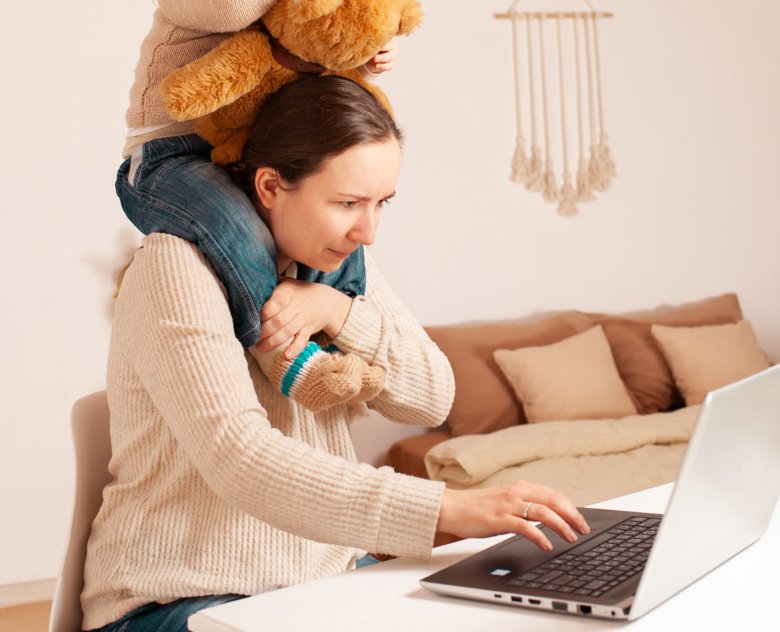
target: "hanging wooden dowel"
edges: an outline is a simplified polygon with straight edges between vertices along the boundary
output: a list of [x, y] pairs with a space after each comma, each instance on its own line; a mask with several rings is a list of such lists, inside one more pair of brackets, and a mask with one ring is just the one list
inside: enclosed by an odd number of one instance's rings
[[[587, 16], [597, 18], [611, 18], [615, 15], [610, 12], [535, 12], [531, 13], [527, 12], [518, 12], [514, 14], [520, 19], [547, 19], [568, 18], [573, 19]], [[513, 15], [512, 11], [502, 13], [494, 13], [493, 17], [497, 19], [511, 19]]]

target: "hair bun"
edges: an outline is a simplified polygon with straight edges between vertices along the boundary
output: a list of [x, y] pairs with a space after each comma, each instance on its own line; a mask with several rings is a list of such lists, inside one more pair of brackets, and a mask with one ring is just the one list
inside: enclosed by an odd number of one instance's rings
[[229, 173], [234, 182], [238, 184], [243, 184], [243, 181], [246, 170], [246, 163], [242, 161], [240, 162], [235, 162], [226, 164], [225, 167]]

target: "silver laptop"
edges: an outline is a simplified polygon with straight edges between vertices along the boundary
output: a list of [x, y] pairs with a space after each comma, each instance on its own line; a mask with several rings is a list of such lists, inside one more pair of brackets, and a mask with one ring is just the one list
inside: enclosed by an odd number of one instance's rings
[[637, 619], [759, 539], [766, 531], [780, 493], [780, 365], [708, 394], [702, 406], [665, 515], [581, 508], [592, 530], [572, 545], [542, 526], [555, 549], [546, 554], [518, 535], [422, 579], [422, 586], [436, 593], [584, 616], [632, 620]]

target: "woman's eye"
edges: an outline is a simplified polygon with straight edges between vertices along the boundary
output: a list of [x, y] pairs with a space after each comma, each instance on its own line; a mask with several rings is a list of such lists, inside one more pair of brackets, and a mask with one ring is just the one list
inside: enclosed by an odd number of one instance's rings
[[349, 200], [351, 201], [342, 201], [340, 204], [345, 208], [351, 209], [352, 208], [357, 204], [357, 202], [353, 200]]
[[379, 201], [379, 206], [381, 208], [386, 206], [391, 203], [389, 202], [392, 200], [388, 199], [384, 199]]

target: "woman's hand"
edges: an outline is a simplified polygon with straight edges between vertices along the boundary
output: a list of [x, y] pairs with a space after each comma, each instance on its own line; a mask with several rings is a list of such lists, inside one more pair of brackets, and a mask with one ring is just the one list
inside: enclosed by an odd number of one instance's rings
[[307, 282], [284, 277], [279, 283], [268, 300], [260, 310], [261, 332], [257, 348], [260, 352], [270, 351], [293, 338], [292, 342], [285, 351], [286, 358], [292, 359], [302, 351], [313, 334], [323, 331], [332, 338], [338, 334], [347, 318], [353, 300], [331, 287], [323, 284]]
[[372, 75], [378, 75], [384, 72], [391, 70], [398, 58], [397, 38], [393, 37], [376, 55], [363, 65], [365, 71]]
[[541, 522], [551, 528], [567, 541], [574, 542], [577, 538], [575, 529], [584, 535], [591, 531], [584, 518], [566, 496], [551, 488], [522, 481], [518, 481], [504, 486], [471, 490], [445, 490], [437, 526], [437, 530], [463, 537], [482, 537], [507, 533], [522, 534], [543, 550], [552, 551], [552, 545], [547, 537], [532, 522]]

